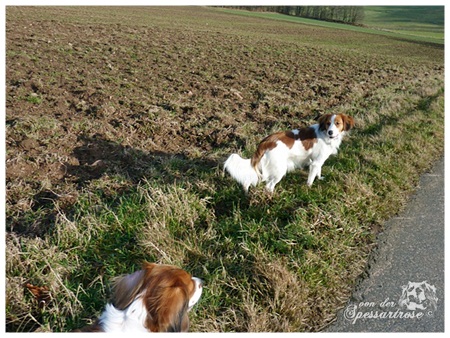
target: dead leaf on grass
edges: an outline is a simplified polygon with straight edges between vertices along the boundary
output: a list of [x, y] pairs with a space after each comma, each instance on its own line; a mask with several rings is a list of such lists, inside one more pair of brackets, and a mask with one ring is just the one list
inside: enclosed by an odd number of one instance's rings
[[37, 301], [38, 303], [39, 308], [42, 308], [51, 302], [51, 296], [50, 294], [49, 289], [47, 286], [35, 286], [29, 283], [25, 283], [27, 284], [25, 285], [30, 292], [31, 292]]

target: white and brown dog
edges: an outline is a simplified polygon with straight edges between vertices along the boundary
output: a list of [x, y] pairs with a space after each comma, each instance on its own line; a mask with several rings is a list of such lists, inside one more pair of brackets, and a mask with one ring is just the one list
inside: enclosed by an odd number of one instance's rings
[[202, 282], [199, 278], [193, 277], [186, 271], [171, 265], [160, 265], [152, 263], [144, 263], [143, 269], [128, 275], [117, 278], [114, 283], [113, 288], [112, 303], [107, 304], [105, 310], [97, 321], [93, 324], [77, 331], [83, 332], [187, 332], [189, 327], [188, 311], [199, 301], [202, 291]]
[[236, 181], [242, 185], [247, 193], [250, 186], [255, 186], [261, 181], [267, 182], [266, 187], [269, 192], [273, 192], [275, 185], [284, 177], [286, 173], [298, 168], [309, 166], [309, 173], [307, 185], [311, 186], [316, 177], [322, 180], [321, 167], [330, 155], [337, 153], [343, 137], [354, 125], [354, 118], [344, 114], [327, 114], [320, 117], [317, 124], [304, 128], [272, 134], [263, 139], [251, 159], [244, 159], [237, 154], [231, 154], [224, 164], [224, 168]]

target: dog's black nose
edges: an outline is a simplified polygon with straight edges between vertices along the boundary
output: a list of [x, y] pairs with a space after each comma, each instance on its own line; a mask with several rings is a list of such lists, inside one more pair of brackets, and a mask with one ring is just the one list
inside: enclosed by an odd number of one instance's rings
[[333, 131], [331, 130], [329, 130], [328, 133], [329, 136], [332, 136], [333, 135]]

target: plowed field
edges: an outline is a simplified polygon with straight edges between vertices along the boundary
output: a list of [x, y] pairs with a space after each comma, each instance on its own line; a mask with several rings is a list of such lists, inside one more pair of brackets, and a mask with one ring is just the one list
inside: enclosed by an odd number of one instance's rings
[[[214, 220], [230, 216], [231, 210], [242, 203], [248, 207], [261, 204], [267, 197], [252, 197], [249, 202], [243, 202], [247, 197], [223, 202], [219, 197], [221, 188], [235, 183], [222, 177], [216, 181], [207, 175], [219, 175], [223, 160], [232, 152], [251, 153], [258, 141], [271, 132], [311, 124], [320, 113], [345, 112], [360, 120], [359, 128], [370, 126], [370, 119], [365, 120], [364, 104], [384, 106], [372, 94], [382, 92], [401, 93], [444, 76], [444, 46], [394, 40], [384, 37], [248, 17], [234, 16], [213, 8], [187, 7], [7, 7], [6, 14], [6, 206], [7, 257], [17, 257], [7, 264], [7, 331], [57, 330], [72, 329], [98, 314], [107, 298], [107, 290], [92, 308], [80, 301], [87, 310], [77, 309], [63, 317], [75, 317], [74, 321], [49, 319], [36, 308], [23, 283], [28, 282], [39, 283], [38, 273], [49, 274], [45, 261], [33, 272], [14, 254], [30, 241], [43, 241], [54, 234], [63, 214], [70, 218], [82, 197], [99, 188], [106, 197], [124, 193], [135, 186], [150, 181], [173, 185], [189, 180], [192, 192], [206, 199], [209, 193], [216, 199], [210, 206]], [[311, 298], [306, 301], [308, 309], [297, 322], [283, 319], [284, 312], [265, 317], [269, 326], [250, 326], [251, 313], [261, 314], [259, 307], [271, 307], [270, 300], [262, 300], [264, 291], [234, 298], [259, 304], [253, 308], [220, 304], [208, 305], [218, 294], [210, 290], [193, 322], [193, 329], [201, 331], [278, 331], [285, 330], [316, 331], [328, 322], [345, 299], [353, 280], [361, 273], [364, 262], [359, 260], [356, 268], [343, 277], [342, 296], [321, 294], [317, 303]], [[287, 263], [291, 272], [296, 268], [275, 249], [271, 262]], [[194, 263], [171, 257], [171, 261], [194, 269]], [[75, 267], [70, 271], [54, 272], [63, 279], [75, 274]], [[237, 268], [223, 275], [234, 280], [239, 280]], [[224, 280], [224, 288], [234, 297], [233, 288]], [[270, 266], [272, 274], [282, 274], [276, 267]], [[283, 219], [281, 214], [271, 219], [276, 223]], [[105, 269], [105, 283], [116, 271], [107, 274]], [[197, 275], [209, 270], [197, 267]], [[81, 281], [86, 289], [91, 281]], [[205, 218], [207, 224], [212, 224], [212, 218]], [[277, 289], [272, 289], [272, 297], [276, 297]], [[289, 189], [286, 183], [278, 189]], [[157, 255], [153, 258], [168, 263]], [[129, 267], [138, 265], [137, 259]]]

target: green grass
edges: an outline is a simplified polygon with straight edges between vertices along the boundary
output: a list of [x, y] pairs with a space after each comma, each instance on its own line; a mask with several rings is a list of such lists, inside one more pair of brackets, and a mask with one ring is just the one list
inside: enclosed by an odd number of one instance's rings
[[404, 26], [405, 28], [409, 25], [414, 26], [423, 24], [433, 26], [443, 31], [445, 21], [444, 18], [444, 6], [364, 6], [365, 13], [364, 24], [383, 28], [391, 26], [400, 25]]
[[25, 98], [26, 101], [33, 104], [38, 104], [42, 103], [42, 98], [38, 95], [34, 93], [31, 94]]
[[253, 12], [240, 10], [220, 9], [219, 10], [230, 14], [284, 21], [288, 22], [322, 27], [331, 29], [346, 30], [360, 33], [375, 34], [390, 37], [418, 41], [442, 44], [444, 43], [444, 27], [443, 16], [444, 10], [442, 6], [422, 6], [418, 7], [408, 6], [365, 6], [365, 17], [362, 23], [363, 27], [298, 17], [290, 16], [278, 13], [262, 12]]
[[444, 42], [444, 6], [365, 6], [365, 12], [364, 25], [406, 35], [430, 38], [435, 39], [439, 39]]

